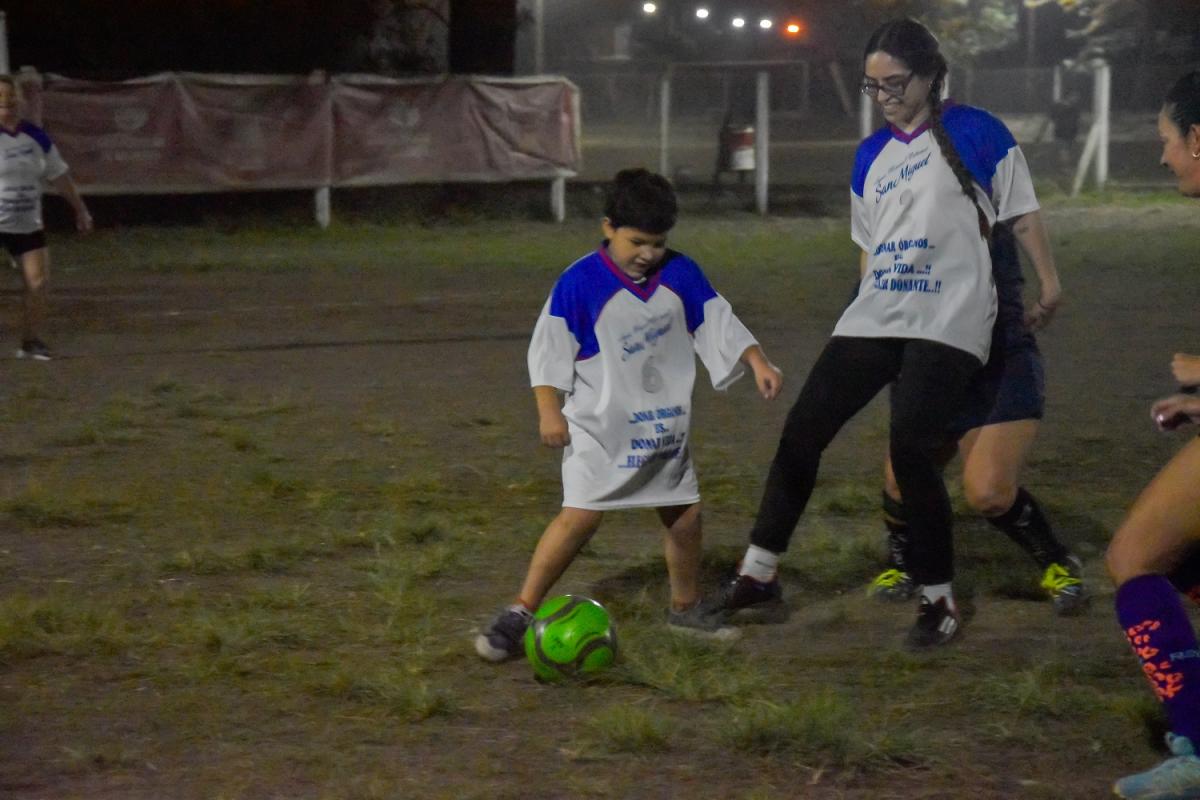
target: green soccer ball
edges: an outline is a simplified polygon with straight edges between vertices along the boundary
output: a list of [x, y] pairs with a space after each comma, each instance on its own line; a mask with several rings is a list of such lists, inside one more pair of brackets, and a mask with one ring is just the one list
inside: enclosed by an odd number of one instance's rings
[[594, 674], [611, 666], [617, 654], [617, 641], [615, 627], [606, 609], [593, 599], [576, 595], [565, 595], [553, 598], [543, 603], [536, 613], [524, 636], [524, 646], [527, 657], [538, 679], [546, 681], [555, 681]]

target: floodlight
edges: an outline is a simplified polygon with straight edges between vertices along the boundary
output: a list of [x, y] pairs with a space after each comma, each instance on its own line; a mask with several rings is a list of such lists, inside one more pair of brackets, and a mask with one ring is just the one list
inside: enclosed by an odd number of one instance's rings
[[784, 31], [785, 35], [789, 38], [797, 39], [805, 36], [807, 32], [807, 28], [804, 22], [799, 20], [790, 20], [785, 26]]
[[735, 28], [742, 29], [746, 24], [746, 20], [742, 17], [734, 17], [731, 21], [731, 25]]
[[657, 3], [652, 2], [644, 2], [642, 7], [643, 12], [648, 15], [652, 15], [656, 13], [658, 9]]
[[767, 18], [760, 19], [758, 24], [760, 28], [764, 30], [768, 30], [772, 27], [773, 23], [771, 19]]
[[695, 11], [695, 15], [697, 19], [703, 20], [708, 19], [710, 13], [707, 7], [698, 7]]

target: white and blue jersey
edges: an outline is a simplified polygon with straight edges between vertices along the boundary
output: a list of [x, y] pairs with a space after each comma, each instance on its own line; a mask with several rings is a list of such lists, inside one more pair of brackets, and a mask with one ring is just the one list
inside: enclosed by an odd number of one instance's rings
[[32, 233], [42, 229], [42, 194], [45, 182], [54, 180], [67, 173], [68, 167], [51, 140], [41, 128], [26, 121], [21, 121], [15, 131], [0, 126], [0, 233]]
[[689, 427], [692, 417], [692, 392], [696, 373], [695, 353], [701, 357], [715, 389], [724, 390], [745, 372], [739, 357], [757, 341], [734, 314], [729, 303], [714, 290], [695, 261], [669, 250], [660, 269], [638, 286], [611, 261], [604, 246], [570, 265], [559, 278], [538, 319], [527, 354], [531, 386], [552, 386], [568, 394], [563, 408], [572, 441], [564, 450], [562, 469], [565, 506], [596, 510], [690, 504], [699, 501], [698, 484], [690, 455]]
[[[867, 267], [856, 297], [835, 326], [834, 335], [926, 339], [964, 350], [986, 363], [998, 306], [987, 242], [980, 234], [976, 209], [967, 199], [926, 123], [908, 135], [891, 124], [864, 140], [857, 149], [851, 189], [851, 236], [867, 254]], [[960, 157], [974, 179], [976, 199], [989, 221], [1008, 220], [1039, 209], [1026, 161], [1013, 136], [1000, 120], [978, 108], [946, 103], [941, 119]]]

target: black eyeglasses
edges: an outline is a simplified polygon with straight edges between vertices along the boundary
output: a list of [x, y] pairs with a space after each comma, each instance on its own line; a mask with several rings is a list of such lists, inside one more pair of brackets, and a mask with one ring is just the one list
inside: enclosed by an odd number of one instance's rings
[[900, 78], [892, 78], [882, 83], [866, 80], [860, 84], [860, 89], [863, 94], [876, 99], [881, 91], [888, 96], [896, 98], [903, 96], [916, 73], [910, 72], [907, 76]]

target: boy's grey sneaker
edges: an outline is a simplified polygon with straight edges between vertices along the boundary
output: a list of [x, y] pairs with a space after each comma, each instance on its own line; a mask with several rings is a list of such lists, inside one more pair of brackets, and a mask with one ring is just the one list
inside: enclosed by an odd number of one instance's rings
[[956, 610], [952, 609], [945, 598], [939, 598], [935, 603], [923, 595], [919, 601], [917, 621], [907, 634], [906, 643], [907, 647], [914, 650], [922, 650], [947, 644], [956, 637], [961, 627], [961, 621]]
[[1054, 606], [1055, 613], [1061, 616], [1073, 616], [1082, 614], [1087, 610], [1090, 600], [1082, 581], [1082, 563], [1075, 555], [1069, 555], [1060, 563], [1052, 563], [1046, 568], [1041, 585], [1051, 598]]
[[46, 344], [39, 339], [34, 338], [23, 340], [20, 347], [16, 352], [16, 357], [20, 359], [30, 359], [40, 361], [48, 361], [52, 359], [52, 355]]
[[1191, 740], [1168, 732], [1166, 740], [1172, 756], [1150, 770], [1120, 779], [1113, 786], [1114, 795], [1129, 800], [1197, 800], [1200, 796], [1200, 759]]
[[699, 638], [723, 642], [733, 642], [741, 637], [740, 629], [727, 625], [728, 613], [718, 607], [699, 601], [688, 609], [682, 611], [668, 610], [667, 626], [671, 631]]
[[876, 577], [868, 587], [868, 596], [874, 599], [885, 602], [899, 602], [911, 600], [916, 594], [919, 588], [908, 573], [894, 568], [889, 568]]
[[711, 611], [723, 611], [729, 619], [768, 621], [780, 621], [787, 616], [787, 609], [783, 597], [781, 585], [777, 577], [765, 583], [746, 575], [737, 575], [720, 587], [715, 598], [707, 604]]
[[480, 657], [490, 662], [500, 662], [519, 656], [523, 649], [523, 637], [533, 618], [532, 612], [517, 603], [498, 613], [489, 625], [475, 639], [475, 649]]

